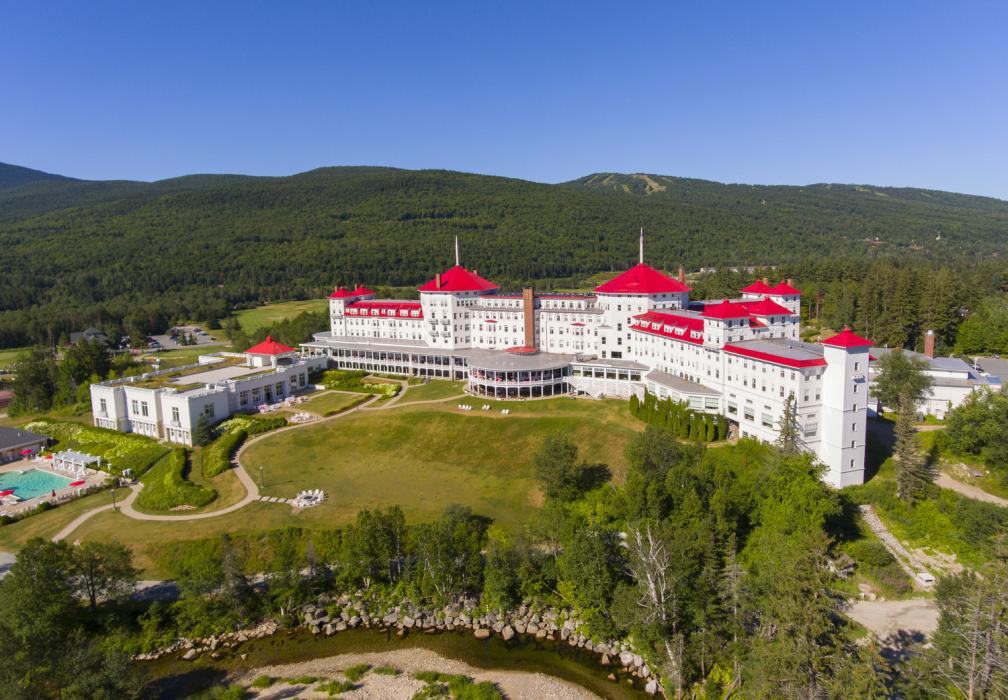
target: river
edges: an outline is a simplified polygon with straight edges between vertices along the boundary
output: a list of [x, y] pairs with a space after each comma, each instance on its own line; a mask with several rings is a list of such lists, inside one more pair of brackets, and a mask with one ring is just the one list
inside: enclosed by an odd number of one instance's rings
[[506, 642], [496, 636], [480, 641], [469, 632], [412, 633], [400, 638], [392, 632], [362, 629], [341, 632], [331, 637], [315, 635], [300, 629], [295, 631], [282, 631], [272, 636], [247, 642], [237, 646], [220, 650], [221, 658], [214, 660], [205, 654], [193, 661], [182, 661], [176, 653], [143, 664], [153, 678], [147, 697], [180, 698], [223, 682], [229, 673], [251, 670], [262, 666], [292, 663], [342, 654], [401, 650], [420, 647], [479, 668], [543, 673], [569, 681], [603, 697], [617, 700], [645, 698], [639, 678], [635, 686], [628, 685], [629, 678], [619, 674], [618, 683], [606, 678], [614, 669], [601, 666], [596, 655], [560, 642], [522, 638]]

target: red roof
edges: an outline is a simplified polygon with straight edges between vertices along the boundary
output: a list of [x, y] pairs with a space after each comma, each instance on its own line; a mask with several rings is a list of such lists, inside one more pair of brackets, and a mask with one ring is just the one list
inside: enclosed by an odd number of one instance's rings
[[333, 293], [329, 295], [329, 298], [347, 298], [356, 296], [354, 293], [341, 286], [337, 287]]
[[766, 294], [770, 292], [771, 288], [761, 280], [757, 280], [757, 281], [742, 289], [741, 293], [758, 294]]
[[844, 327], [842, 332], [825, 340], [819, 341], [823, 345], [846, 348], [867, 347], [873, 346], [873, 342], [853, 333], [848, 327]]
[[737, 355], [753, 359], [768, 361], [777, 364], [797, 368], [816, 366], [824, 366], [827, 364], [824, 357], [818, 357], [810, 359], [797, 359], [771, 353], [756, 350], [749, 348], [726, 344], [723, 348], [724, 351]]
[[746, 318], [750, 315], [750, 312], [745, 304], [725, 300], [719, 303], [706, 305], [702, 314], [705, 318], [723, 319]]
[[791, 310], [764, 296], [763, 300], [752, 302], [741, 302], [742, 306], [747, 309], [750, 314], [757, 316], [792, 315]]
[[423, 318], [421, 302], [381, 301], [358, 301], [350, 304], [346, 307], [346, 313], [351, 316], [366, 317], [388, 317], [411, 318]]
[[649, 295], [654, 294], [688, 292], [692, 289], [678, 280], [674, 279], [643, 263], [641, 263], [594, 289], [599, 293]]
[[489, 291], [499, 289], [497, 285], [460, 266], [456, 265], [440, 275], [440, 286], [438, 286], [436, 278], [418, 288], [420, 292], [455, 292], [478, 291]]
[[782, 282], [767, 291], [772, 295], [801, 295], [801, 291], [783, 282]]
[[637, 331], [699, 345], [703, 343], [703, 319], [696, 317], [650, 311], [634, 317], [635, 324], [630, 326], [631, 330]]
[[287, 354], [295, 351], [295, 349], [275, 341], [268, 335], [264, 341], [252, 347], [245, 351], [246, 354], [271, 355]]
[[361, 285], [357, 285], [353, 291], [353, 294], [359, 296], [370, 295], [374, 295], [377, 293]]

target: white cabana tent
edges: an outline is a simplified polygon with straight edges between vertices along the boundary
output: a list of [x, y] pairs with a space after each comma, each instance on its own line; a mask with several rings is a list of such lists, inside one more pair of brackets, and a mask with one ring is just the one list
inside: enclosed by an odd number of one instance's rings
[[68, 450], [52, 454], [52, 466], [55, 470], [72, 474], [83, 477], [87, 475], [87, 469], [94, 464], [96, 469], [101, 467], [101, 458], [96, 456], [71, 450]]

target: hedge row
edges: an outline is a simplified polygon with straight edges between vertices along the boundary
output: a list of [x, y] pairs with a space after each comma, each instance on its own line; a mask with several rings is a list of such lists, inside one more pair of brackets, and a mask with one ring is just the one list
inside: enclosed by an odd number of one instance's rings
[[176, 448], [160, 459], [141, 479], [144, 485], [136, 500], [137, 505], [150, 510], [167, 511], [180, 506], [202, 507], [216, 499], [217, 494], [215, 490], [196, 485], [186, 479], [187, 465], [187, 455], [184, 449]]
[[236, 431], [224, 433], [217, 438], [204, 448], [202, 462], [203, 475], [207, 478], [213, 478], [231, 467], [231, 455], [241, 446], [249, 433], [244, 429]]
[[691, 410], [686, 404], [675, 402], [670, 399], [658, 400], [655, 395], [645, 392], [644, 400], [640, 401], [635, 394], [630, 397], [630, 413], [647, 424], [670, 428], [679, 438], [705, 442], [725, 439], [728, 432], [728, 420], [722, 416]]
[[287, 420], [282, 417], [263, 417], [251, 415], [239, 415], [221, 423], [218, 427], [218, 437], [204, 448], [202, 462], [202, 470], [205, 478], [211, 478], [220, 474], [231, 467], [231, 457], [249, 436], [269, 431], [287, 425]]

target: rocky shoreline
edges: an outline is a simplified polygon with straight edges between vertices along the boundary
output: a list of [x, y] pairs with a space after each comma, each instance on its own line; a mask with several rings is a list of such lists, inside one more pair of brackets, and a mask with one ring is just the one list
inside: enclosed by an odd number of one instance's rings
[[[626, 641], [595, 641], [583, 633], [585, 624], [571, 616], [571, 611], [553, 608], [537, 609], [525, 603], [512, 611], [481, 611], [476, 600], [465, 597], [442, 608], [422, 609], [406, 599], [393, 606], [371, 600], [364, 590], [350, 595], [331, 596], [324, 594], [299, 609], [300, 626], [316, 635], [332, 636], [351, 629], [394, 630], [400, 637], [412, 632], [434, 633], [471, 630], [475, 639], [487, 639], [496, 634], [505, 641], [521, 637], [560, 642], [597, 655], [599, 664], [613, 669], [611, 680], [620, 672], [636, 679], [648, 694], [655, 695], [662, 693], [660, 684], [642, 656], [634, 651]], [[174, 644], [151, 653], [136, 655], [136, 660], [152, 660], [168, 654], [181, 653], [182, 660], [192, 660], [205, 653], [219, 659], [221, 649], [236, 646], [248, 640], [266, 637], [276, 633], [279, 627], [274, 621], [267, 621], [251, 629], [225, 633], [204, 639], [179, 639]]]

